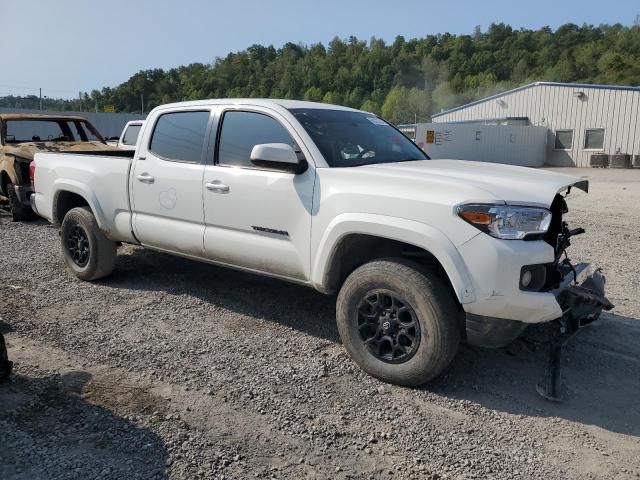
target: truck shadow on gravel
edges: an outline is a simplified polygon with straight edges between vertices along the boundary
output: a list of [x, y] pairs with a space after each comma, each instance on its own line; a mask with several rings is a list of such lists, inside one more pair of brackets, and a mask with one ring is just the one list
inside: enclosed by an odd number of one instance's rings
[[[492, 410], [535, 417], [556, 417], [588, 425], [594, 425], [613, 432], [640, 436], [640, 346], [637, 340], [640, 336], [640, 320], [605, 313], [602, 319], [577, 334], [564, 349], [563, 374], [566, 384], [566, 401], [560, 404], [550, 403], [537, 395], [535, 388], [545, 369], [548, 349], [519, 339], [506, 349], [490, 350], [463, 345], [452, 366], [445, 375], [423, 388], [441, 396], [456, 400], [470, 400]], [[114, 275], [101, 283], [106, 286], [193, 296], [203, 301], [241, 314], [246, 328], [259, 327], [258, 323], [252, 324], [252, 318], [276, 323], [333, 343], [340, 343], [335, 321], [335, 300], [305, 287], [137, 248], [127, 255], [120, 255]]]
[[[278, 280], [194, 261], [138, 248], [127, 255], [119, 255], [116, 269], [111, 276], [100, 283], [105, 286], [137, 290], [165, 292], [174, 295], [188, 295], [237, 313], [245, 317], [244, 321], [251, 323], [250, 317], [278, 323], [282, 325], [325, 340], [336, 343], [340, 341], [335, 321], [335, 298], [324, 295], [310, 288]], [[247, 323], [246, 328], [253, 326]]]
[[564, 349], [562, 368], [564, 383], [564, 403], [553, 403], [545, 400], [537, 395], [535, 387], [545, 371], [548, 349], [543, 345], [534, 345], [524, 339], [519, 339], [505, 349], [496, 350], [478, 349], [465, 345], [445, 376], [425, 388], [430, 391], [457, 400], [469, 400], [491, 409], [518, 415], [537, 417], [556, 417], [587, 425], [594, 425], [613, 432], [640, 437], [640, 349], [640, 320], [611, 314], [603, 314], [601, 319], [577, 334]]
[[42, 478], [87, 478], [158, 479], [168, 478], [165, 471], [168, 453], [162, 440], [149, 429], [136, 425], [106, 409], [92, 403], [85, 398], [84, 394], [92, 376], [86, 372], [70, 372], [65, 374], [46, 377], [30, 377], [19, 374], [13, 375], [11, 381], [0, 385], [0, 478], [7, 480]]

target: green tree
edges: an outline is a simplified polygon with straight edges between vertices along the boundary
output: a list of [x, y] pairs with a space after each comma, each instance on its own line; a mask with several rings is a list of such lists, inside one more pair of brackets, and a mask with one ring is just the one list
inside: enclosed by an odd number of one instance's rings
[[321, 102], [323, 98], [323, 94], [321, 89], [317, 87], [313, 86], [309, 88], [305, 92], [304, 96], [304, 100], [316, 102]]
[[380, 105], [370, 99], [367, 99], [359, 108], [364, 111], [365, 111], [376, 114], [376, 115], [380, 115]]
[[[100, 109], [107, 104], [114, 105], [119, 112], [140, 112], [142, 94], [146, 110], [167, 102], [232, 96], [305, 99], [365, 108], [380, 113], [393, 121], [406, 122], [503, 90], [537, 80], [552, 80], [570, 82], [640, 85], [640, 25], [636, 21], [629, 25], [563, 25], [554, 30], [547, 26], [536, 30], [516, 29], [502, 23], [490, 25], [484, 33], [479, 27], [468, 35], [439, 34], [411, 40], [399, 35], [391, 44], [373, 37], [367, 43], [354, 37], [333, 39], [326, 46], [319, 43], [308, 46], [292, 43], [276, 48], [272, 46], [252, 45], [245, 50], [231, 53], [208, 64], [195, 63], [166, 70], [158, 69], [141, 70], [119, 86], [102, 88], [72, 99], [44, 99], [44, 108], [64, 110]], [[0, 107], [19, 108], [39, 108], [39, 99], [36, 95], [0, 97]]]
[[408, 90], [404, 87], [396, 86], [390, 90], [381, 108], [381, 113], [384, 118], [395, 123], [400, 123], [412, 121], [413, 112], [410, 111], [408, 99]]
[[338, 104], [340, 99], [339, 95], [334, 92], [330, 91], [326, 92], [322, 100], [323, 103], [334, 104]]

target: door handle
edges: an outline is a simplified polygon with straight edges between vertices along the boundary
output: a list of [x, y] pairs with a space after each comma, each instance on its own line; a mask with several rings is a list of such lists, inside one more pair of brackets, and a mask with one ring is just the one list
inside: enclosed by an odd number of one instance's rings
[[153, 184], [155, 182], [155, 178], [149, 174], [147, 173], [141, 173], [143, 174], [136, 175], [137, 180], [143, 183], [149, 184]]
[[229, 192], [230, 189], [228, 185], [224, 184], [217, 180], [215, 180], [212, 182], [206, 183], [205, 186], [208, 190], [219, 193], [225, 193]]

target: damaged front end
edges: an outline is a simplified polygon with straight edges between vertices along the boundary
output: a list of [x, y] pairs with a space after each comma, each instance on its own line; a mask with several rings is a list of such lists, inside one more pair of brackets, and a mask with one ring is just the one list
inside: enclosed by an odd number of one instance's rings
[[563, 347], [569, 339], [583, 327], [598, 319], [603, 310], [610, 310], [615, 306], [605, 297], [605, 278], [599, 269], [593, 270], [589, 264], [583, 263], [573, 265], [566, 252], [571, 243], [572, 237], [585, 233], [583, 228], [570, 229], [563, 219], [568, 210], [564, 197], [557, 195], [551, 205], [552, 223], [545, 239], [555, 249], [555, 259], [553, 264], [547, 266], [547, 274], [544, 290], [553, 292], [562, 310], [562, 317], [554, 321], [554, 334], [549, 343], [549, 364], [543, 380], [537, 386], [538, 393], [550, 401], [561, 401], [561, 356]]

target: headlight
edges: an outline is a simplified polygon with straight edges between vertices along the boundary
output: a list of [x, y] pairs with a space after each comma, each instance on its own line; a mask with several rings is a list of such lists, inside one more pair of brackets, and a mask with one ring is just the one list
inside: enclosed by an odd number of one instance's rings
[[533, 207], [522, 207], [503, 205], [491, 205], [474, 204], [458, 207], [458, 215], [470, 224], [496, 238], [512, 240], [543, 236], [547, 231], [551, 221], [551, 213], [548, 209]]

